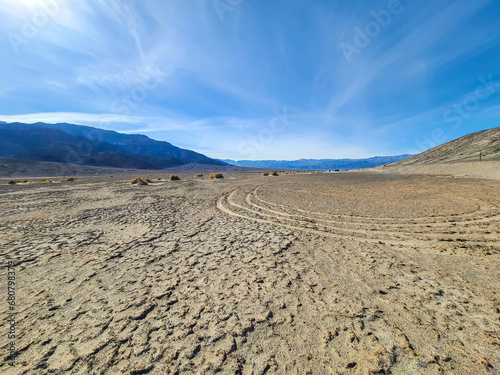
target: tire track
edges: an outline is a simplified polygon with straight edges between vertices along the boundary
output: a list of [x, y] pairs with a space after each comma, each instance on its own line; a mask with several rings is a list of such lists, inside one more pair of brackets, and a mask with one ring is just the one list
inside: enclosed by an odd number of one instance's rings
[[[382, 240], [388, 244], [406, 246], [412, 246], [433, 243], [434, 245], [444, 241], [449, 242], [466, 242], [478, 245], [488, 245], [495, 244], [498, 237], [496, 232], [484, 233], [477, 232], [467, 233], [457, 233], [453, 225], [447, 228], [448, 233], [443, 230], [439, 231], [431, 231], [448, 224], [444, 223], [436, 223], [432, 226], [428, 225], [409, 224], [407, 229], [403, 228], [399, 231], [392, 231], [381, 228], [382, 224], [357, 223], [357, 228], [352, 228], [352, 223], [348, 222], [314, 218], [312, 219], [304, 215], [296, 215], [267, 208], [257, 204], [251, 199], [256, 196], [257, 187], [250, 192], [245, 194], [242, 204], [236, 202], [236, 197], [241, 190], [237, 189], [221, 197], [216, 204], [219, 210], [228, 214], [255, 221], [284, 227], [289, 229], [300, 230], [307, 233], [336, 238], [344, 238], [351, 236], [359, 241], [378, 242]], [[362, 226], [369, 226], [364, 230]], [[485, 221], [492, 218], [484, 218]]]
[[[258, 192], [263, 185], [261, 185], [256, 187], [253, 193], [253, 196], [262, 203], [271, 206], [278, 206], [288, 210], [294, 210], [308, 215], [312, 215], [349, 219], [349, 222], [360, 224], [373, 225], [373, 221], [383, 221], [382, 225], [392, 226], [413, 225], [418, 224], [418, 221], [423, 221], [421, 225], [447, 225], [447, 223], [454, 223], [458, 224], [482, 222], [489, 222], [493, 219], [500, 217], [500, 211], [499, 207], [490, 203], [482, 202], [483, 206], [479, 205], [479, 208], [475, 211], [462, 214], [443, 216], [408, 218], [409, 219], [401, 218], [387, 217], [387, 218], [363, 216], [336, 214], [331, 214], [307, 211], [296, 207], [282, 205], [280, 204], [267, 201], [259, 197]], [[485, 216], [474, 217], [469, 220], [456, 220], [457, 217], [462, 218], [474, 215], [483, 211]], [[430, 222], [429, 220], [441, 219], [441, 221]], [[394, 223], [387, 223], [387, 221], [392, 221], [398, 221]], [[371, 220], [368, 222], [365, 220]]]

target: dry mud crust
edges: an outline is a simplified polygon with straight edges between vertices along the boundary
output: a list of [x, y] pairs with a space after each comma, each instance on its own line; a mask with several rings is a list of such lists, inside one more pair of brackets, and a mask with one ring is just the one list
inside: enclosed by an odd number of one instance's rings
[[[180, 173], [181, 181], [162, 181], [142, 187], [129, 184], [134, 176], [83, 178], [72, 184], [0, 186], [0, 256], [4, 277], [6, 261], [15, 261], [18, 278], [17, 344], [18, 358], [11, 368], [5, 351], [0, 354], [1, 374], [170, 374], [179, 373], [306, 374], [497, 374], [500, 368], [500, 252], [499, 229], [500, 183], [495, 181], [361, 173], [280, 176], [272, 179], [255, 174], [225, 174], [224, 180], [199, 179]], [[0, 317], [6, 323], [7, 304], [0, 304]], [[7, 348], [7, 336], [0, 336], [0, 347]]]

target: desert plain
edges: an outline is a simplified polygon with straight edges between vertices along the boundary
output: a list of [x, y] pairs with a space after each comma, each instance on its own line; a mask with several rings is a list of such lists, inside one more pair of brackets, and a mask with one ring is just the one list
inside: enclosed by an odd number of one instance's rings
[[[156, 182], [145, 186], [131, 185], [132, 175], [83, 176], [74, 182], [10, 185], [0, 181], [0, 226], [1, 294], [0, 374], [464, 374], [500, 374], [500, 184], [499, 180], [368, 172], [278, 175], [265, 177], [257, 173], [224, 173], [225, 179], [213, 180], [182, 171], [180, 181], [169, 181], [166, 173], [154, 172], [147, 176]], [[7, 331], [7, 262], [16, 264], [16, 359], [9, 358]]]

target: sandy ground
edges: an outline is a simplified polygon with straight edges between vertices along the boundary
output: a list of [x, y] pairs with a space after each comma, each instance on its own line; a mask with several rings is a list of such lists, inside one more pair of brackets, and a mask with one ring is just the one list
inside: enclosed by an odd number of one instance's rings
[[147, 186], [131, 186], [129, 177], [85, 177], [73, 183], [0, 186], [0, 227], [1, 291], [7, 296], [7, 261], [14, 261], [17, 279], [16, 344], [18, 356], [12, 366], [8, 353], [6, 296], [1, 304], [0, 374], [17, 374], [245, 374], [500, 374], [500, 185], [499, 181], [375, 173], [316, 174], [264, 177], [257, 174], [227, 174], [224, 180], [197, 179], [191, 174], [181, 174], [182, 181], [163, 181]]
[[409, 165], [391, 165], [379, 166], [371, 170], [385, 173], [394, 174], [430, 175], [437, 176], [445, 176], [457, 178], [474, 178], [485, 179], [500, 180], [500, 161], [480, 161], [475, 162], [436, 163], [431, 164]]

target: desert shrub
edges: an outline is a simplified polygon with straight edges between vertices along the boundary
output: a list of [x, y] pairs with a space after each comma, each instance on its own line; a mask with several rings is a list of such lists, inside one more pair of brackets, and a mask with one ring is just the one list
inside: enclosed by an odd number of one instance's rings
[[138, 177], [132, 180], [131, 183], [131, 184], [144, 185], [149, 185], [148, 181], [145, 179], [139, 176]]
[[179, 180], [181, 180], [179, 176], [175, 175], [170, 175], [169, 179], [172, 181]]
[[223, 174], [219, 172], [220, 173], [213, 173], [208, 177], [211, 179], [219, 179], [224, 178]]
[[71, 182], [78, 181], [78, 178], [76, 177], [71, 177], [61, 180], [62, 182], [66, 181]]
[[203, 177], [203, 174], [196, 174], [193, 176], [198, 177]]
[[269, 173], [271, 174], [269, 175], [274, 176], [278, 176], [278, 173], [274, 171], [273, 171]]
[[155, 181], [149, 178], [148, 179], [147, 177], [146, 182], [151, 183], [155, 183]]
[[32, 183], [33, 181], [26, 179], [12, 179], [8, 181], [7, 184], [11, 185], [20, 184]]
[[52, 180], [47, 178], [44, 178], [39, 181], [35, 183], [50, 183], [54, 182]]
[[264, 172], [260, 175], [265, 176], [269, 176], [269, 173], [268, 172]]

